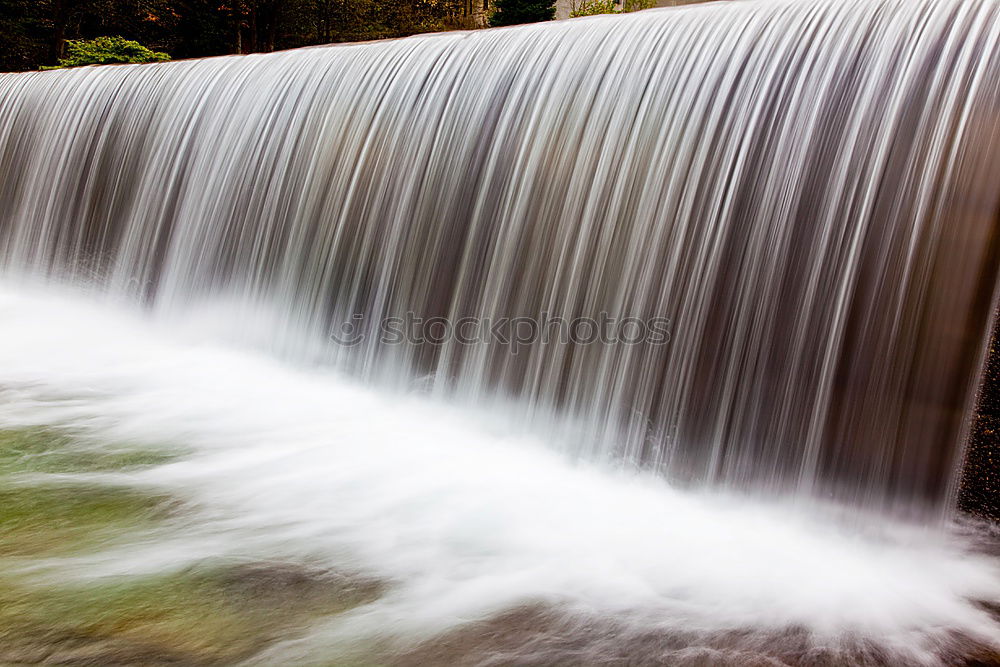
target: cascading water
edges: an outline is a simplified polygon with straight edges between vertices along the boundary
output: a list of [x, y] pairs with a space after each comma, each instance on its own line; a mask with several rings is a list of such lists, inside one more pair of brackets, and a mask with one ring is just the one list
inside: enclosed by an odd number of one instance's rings
[[[149, 336], [214, 329], [262, 342], [284, 362], [340, 369], [379, 387], [421, 384], [451, 402], [485, 405], [575, 455], [650, 469], [681, 484], [746, 489], [925, 515], [949, 510], [999, 265], [1000, 4], [994, 0], [751, 0], [489, 31], [175, 63], [0, 76], [0, 258], [5, 276], [0, 389], [7, 389], [3, 423], [58, 423], [129, 438], [186, 442], [249, 456], [228, 467], [205, 462], [159, 472], [157, 482], [199, 486], [241, 508], [251, 532], [356, 551], [379, 573], [435, 582], [398, 599], [395, 620], [431, 617], [436, 632], [462, 613], [486, 615], [531, 599], [583, 599], [588, 609], [656, 608], [682, 628], [793, 627], [837, 633], [869, 628], [891, 638], [889, 649], [929, 649], [926, 628], [984, 638], [995, 629], [967, 598], [1000, 594], [994, 563], [957, 559], [953, 543], [920, 544], [912, 563], [899, 547], [854, 551], [773, 518], [707, 509], [648, 479], [629, 481], [472, 436], [454, 414], [407, 397], [399, 415], [371, 398], [227, 349], [211, 361]], [[30, 291], [38, 281], [80, 286], [147, 307], [157, 325], [81, 323], [110, 316]], [[471, 518], [402, 529], [419, 509], [400, 503], [423, 498], [478, 504], [499, 531], [488, 538], [461, 530]], [[281, 473], [330, 503], [311, 508], [258, 465], [253, 453], [273, 448], [290, 456]], [[387, 340], [384, 323], [416, 317], [451, 333], [437, 341]], [[794, 593], [836, 552], [848, 574], [837, 586]], [[741, 588], [787, 556], [792, 584]], [[703, 536], [694, 524], [715, 522], [742, 535], [738, 547]], [[706, 554], [749, 546], [750, 561], [696, 565]], [[415, 471], [437, 457], [455, 461], [447, 480]], [[590, 551], [581, 564], [548, 581], [545, 566]], [[401, 556], [364, 528], [391, 525]], [[440, 590], [457, 591], [436, 614], [419, 606]], [[323, 481], [306, 473], [325, 455], [337, 474]], [[859, 600], [881, 585], [886, 593], [867, 614]], [[554, 526], [577, 536], [540, 548]], [[247, 467], [243, 486], [222, 481]], [[615, 340], [593, 340], [604, 321]], [[571, 491], [580, 505], [555, 499]]]
[[[996, 173], [985, 161], [997, 152], [1000, 17], [994, 1], [798, 1], [729, 4], [663, 13], [239, 58], [10, 76], [0, 78], [0, 149], [5, 170], [0, 187], [0, 245], [7, 268], [97, 280], [113, 291], [138, 293], [166, 312], [220, 295], [277, 312], [281, 330], [322, 339], [356, 321], [367, 338], [342, 361], [363, 374], [430, 375], [436, 388], [476, 401], [498, 392], [519, 401], [526, 416], [560, 415], [575, 423], [575, 446], [662, 468], [676, 479], [780, 486], [905, 506], [946, 498], [955, 470], [995, 274]], [[508, 343], [500, 336], [388, 347], [374, 329], [379, 322], [409, 314], [472, 321], [482, 334], [504, 317], [573, 323], [578, 317], [644, 323], [659, 317], [668, 341], [586, 345], [589, 330], [578, 324], [576, 344]]]

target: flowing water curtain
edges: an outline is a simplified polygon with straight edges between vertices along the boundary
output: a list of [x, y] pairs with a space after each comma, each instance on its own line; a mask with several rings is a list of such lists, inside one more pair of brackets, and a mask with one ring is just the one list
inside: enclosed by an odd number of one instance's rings
[[[901, 508], [944, 507], [955, 479], [996, 276], [998, 41], [1000, 5], [994, 0], [755, 0], [487, 31], [244, 57], [0, 76], [0, 249], [8, 271], [97, 283], [116, 293], [134, 294], [165, 315], [220, 301], [271, 312], [270, 344], [288, 355], [304, 354], [303, 340], [324, 341], [345, 323], [360, 322], [369, 335], [360, 345], [328, 348], [326, 355], [354, 373], [381, 383], [427, 378], [435, 391], [477, 404], [504, 397], [529, 424], [563, 424], [565, 445], [579, 454], [657, 468], [677, 481], [788, 490]], [[669, 321], [669, 344], [511, 344], [502, 340], [389, 345], [377, 336], [380, 321], [408, 314], [484, 323], [507, 317]]]

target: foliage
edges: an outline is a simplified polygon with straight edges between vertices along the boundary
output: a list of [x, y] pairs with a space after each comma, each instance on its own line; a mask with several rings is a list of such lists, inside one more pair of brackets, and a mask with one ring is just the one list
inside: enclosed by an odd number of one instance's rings
[[71, 40], [67, 42], [68, 57], [59, 60], [58, 65], [41, 69], [54, 69], [93, 65], [161, 62], [170, 60], [170, 56], [165, 53], [153, 51], [135, 41], [127, 40], [121, 37], [99, 37], [91, 40]]
[[423, 32], [482, 27], [487, 0], [0, 0], [0, 71], [16, 71], [56, 65], [72, 56], [66, 52], [72, 41], [89, 40], [105, 35], [118, 35], [179, 59], [238, 53], [263, 52], [331, 42], [350, 42], [404, 36]]
[[489, 20], [491, 26], [507, 26], [552, 20], [555, 15], [555, 0], [496, 0], [495, 9]]
[[584, 0], [581, 4], [577, 5], [570, 14], [571, 17], [575, 17], [605, 14], [614, 14], [625, 13], [647, 9], [653, 6], [655, 0], [625, 0], [622, 7], [614, 0]]
[[0, 50], [0, 71], [13, 71], [31, 69], [36, 69], [39, 63], [43, 62], [46, 56], [46, 48], [41, 36], [45, 32], [35, 0], [0, 0], [0, 39], [2, 43]]
[[613, 0], [585, 0], [571, 11], [570, 16], [573, 17], [619, 13], [618, 4]]

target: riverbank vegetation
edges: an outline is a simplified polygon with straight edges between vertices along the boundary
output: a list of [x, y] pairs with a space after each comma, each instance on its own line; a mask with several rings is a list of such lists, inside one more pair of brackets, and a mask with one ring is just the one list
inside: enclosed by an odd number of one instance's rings
[[68, 55], [68, 45], [74, 40], [87, 40], [114, 35], [143, 45], [153, 51], [167, 53], [175, 59], [270, 51], [325, 43], [359, 41], [404, 36], [424, 32], [486, 26], [490, 0], [0, 0], [0, 71], [20, 71], [55, 66]]
[[56, 66], [42, 66], [42, 70], [67, 68], [90, 65], [121, 64], [129, 64], [159, 62], [170, 60], [170, 56], [165, 53], [152, 51], [137, 42], [118, 37], [99, 37], [92, 40], [72, 40], [67, 42], [67, 57], [59, 60]]
[[[512, 25], [552, 20], [556, 14], [556, 0], [0, 0], [0, 71], [20, 71], [97, 64], [134, 63], [270, 51], [329, 43], [363, 41], [406, 36], [418, 33]], [[652, 7], [654, 0], [570, 0], [569, 16], [624, 13]]]

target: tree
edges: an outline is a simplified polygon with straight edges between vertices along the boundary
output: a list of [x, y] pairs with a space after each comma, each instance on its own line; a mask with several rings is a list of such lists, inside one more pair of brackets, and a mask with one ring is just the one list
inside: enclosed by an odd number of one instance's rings
[[153, 51], [134, 41], [127, 40], [121, 37], [99, 37], [92, 40], [67, 40], [67, 57], [59, 60], [58, 65], [49, 67], [45, 67], [41, 69], [56, 69], [92, 65], [159, 62], [169, 60], [170, 56], [165, 53]]
[[308, 45], [399, 37], [417, 33], [483, 27], [488, 0], [0, 0], [0, 71], [30, 70], [46, 65], [55, 66], [67, 59], [67, 43], [113, 34], [179, 59], [294, 48]]
[[47, 27], [44, 23], [42, 13], [36, 0], [0, 0], [0, 39], [4, 45], [0, 49], [0, 71], [13, 71], [37, 68], [37, 64], [44, 61], [48, 53], [47, 36]]
[[505, 26], [553, 20], [555, 14], [555, 0], [497, 0], [494, 12], [489, 20], [491, 26]]

